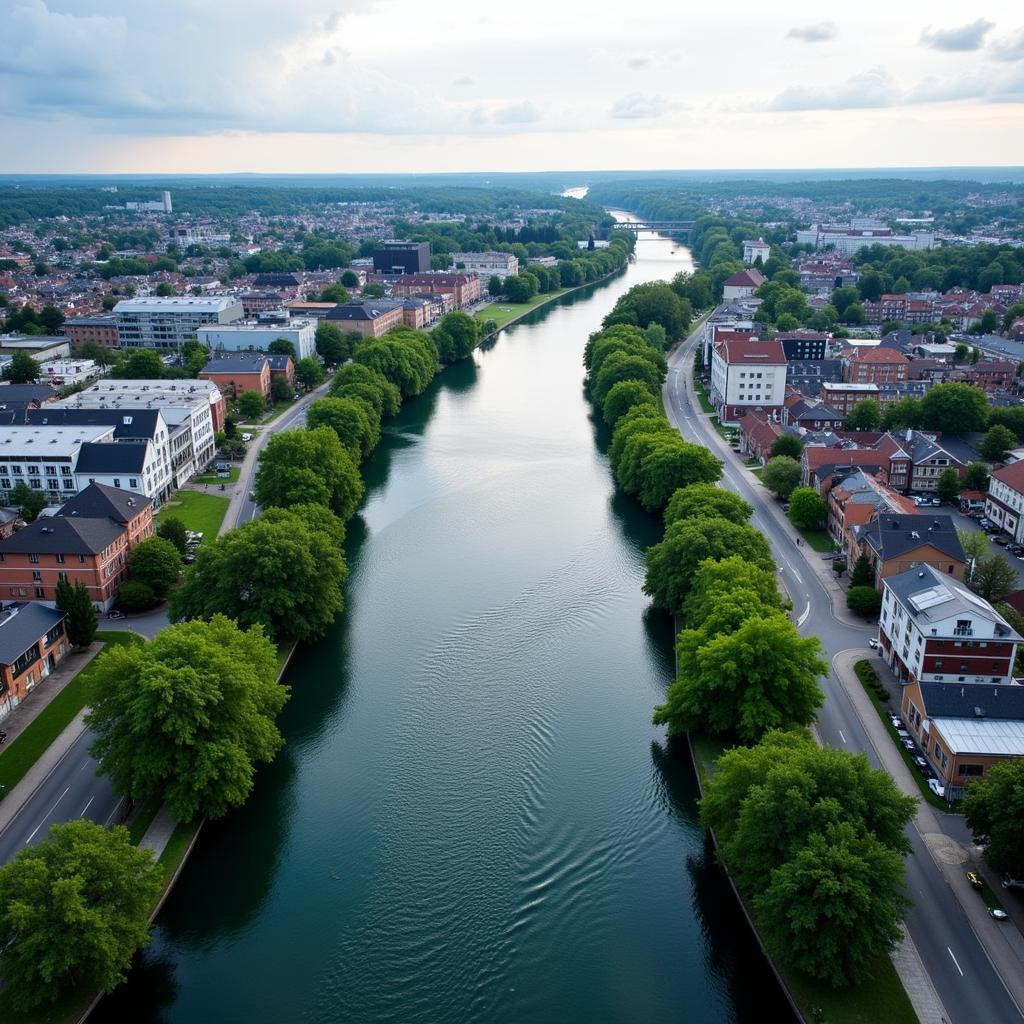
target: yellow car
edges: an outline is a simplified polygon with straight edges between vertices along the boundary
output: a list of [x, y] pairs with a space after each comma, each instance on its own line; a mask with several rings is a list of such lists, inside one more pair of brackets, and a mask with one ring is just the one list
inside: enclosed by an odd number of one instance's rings
[[966, 878], [972, 888], [979, 890], [983, 888], [983, 883], [981, 877], [975, 872], [971, 871], [966, 873]]

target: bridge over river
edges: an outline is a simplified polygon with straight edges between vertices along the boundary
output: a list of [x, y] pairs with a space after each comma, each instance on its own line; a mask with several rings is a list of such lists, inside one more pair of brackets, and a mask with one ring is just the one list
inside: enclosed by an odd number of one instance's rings
[[616, 223], [616, 228], [635, 231], [646, 230], [664, 232], [679, 232], [691, 230], [695, 222], [691, 220], [628, 220]]

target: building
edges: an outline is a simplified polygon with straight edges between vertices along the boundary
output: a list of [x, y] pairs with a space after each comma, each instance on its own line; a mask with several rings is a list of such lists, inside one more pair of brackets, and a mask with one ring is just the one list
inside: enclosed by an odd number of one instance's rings
[[776, 441], [784, 432], [780, 423], [761, 410], [754, 410], [744, 414], [738, 421], [740, 453], [756, 458], [763, 466], [771, 457], [772, 449]]
[[510, 253], [493, 252], [457, 252], [452, 254], [451, 258], [454, 264], [459, 270], [463, 270], [467, 273], [478, 273], [485, 281], [494, 275], [503, 280], [508, 276], [518, 274], [519, 262], [516, 256]]
[[154, 201], [140, 201], [126, 202], [124, 209], [141, 212], [147, 212], [164, 213], [168, 214], [173, 212], [173, 205], [170, 191], [165, 190], [161, 192], [161, 199]]
[[890, 227], [867, 221], [854, 221], [847, 225], [811, 225], [809, 229], [796, 230], [796, 240], [798, 244], [811, 244], [816, 249], [830, 248], [841, 254], [848, 255], [862, 248], [876, 244], [901, 247], [907, 249], [932, 249], [935, 236], [930, 232], [917, 232], [905, 235], [897, 235]]
[[276, 291], [270, 290], [255, 290], [243, 293], [239, 298], [242, 304], [244, 317], [250, 319], [259, 313], [284, 309], [288, 300], [286, 296]]
[[287, 293], [291, 297], [295, 298], [302, 283], [300, 276], [290, 272], [264, 272], [256, 275], [253, 282], [254, 289], [261, 290], [273, 289], [274, 291]]
[[792, 427], [802, 432], [837, 431], [841, 429], [843, 424], [843, 416], [819, 400], [807, 398], [792, 388], [785, 398], [782, 420], [783, 425]]
[[878, 401], [879, 389], [876, 384], [823, 381], [821, 385], [820, 398], [833, 409], [843, 415], [844, 419], [858, 402], [865, 400]]
[[0, 385], [0, 426], [25, 423], [28, 411], [56, 401], [59, 397], [59, 391], [47, 384], [32, 384], [18, 385], [4, 383]]
[[787, 360], [791, 362], [798, 360], [808, 360], [817, 361], [826, 359], [828, 343], [831, 337], [827, 333], [808, 330], [799, 330], [791, 332], [779, 332], [773, 338], [782, 344]]
[[131, 551], [135, 544], [153, 535], [152, 504], [147, 498], [126, 490], [93, 484], [65, 504], [56, 515], [41, 517], [0, 543], [0, 598], [37, 601], [55, 605], [57, 584], [62, 580], [85, 586], [95, 607], [100, 611], [107, 611], [115, 601], [120, 585], [128, 575]]
[[902, 513], [915, 516], [920, 511], [912, 501], [881, 482], [868, 472], [858, 468], [829, 488], [827, 496], [828, 513], [827, 526], [830, 535], [847, 553], [848, 559], [852, 551], [855, 562], [860, 553], [856, 535], [857, 528], [866, 526], [881, 513]]
[[842, 362], [837, 359], [795, 359], [789, 361], [787, 369], [787, 384], [806, 397], [817, 399], [824, 383], [840, 383], [842, 378]]
[[380, 337], [394, 327], [404, 325], [405, 315], [403, 302], [399, 301], [374, 299], [336, 305], [326, 316], [326, 322], [335, 323], [342, 331], [356, 332], [366, 337]]
[[36, 336], [17, 334], [5, 334], [0, 336], [0, 356], [12, 357], [18, 352], [26, 352], [39, 362], [55, 359], [71, 357], [71, 348], [67, 338], [54, 336]]
[[244, 321], [223, 325], [200, 327], [197, 332], [197, 340], [216, 352], [265, 351], [271, 343], [280, 338], [291, 342], [297, 358], [316, 357], [315, 335], [316, 331], [316, 321], [312, 319], [292, 318], [280, 323], [261, 321]]
[[195, 338], [199, 329], [204, 326], [229, 324], [242, 319], [244, 312], [240, 300], [233, 296], [213, 296], [209, 297], [174, 297], [164, 298], [150, 297], [121, 300], [114, 309], [120, 346], [124, 348], [177, 349], [185, 342]]
[[1016, 461], [994, 471], [990, 476], [989, 487], [985, 502], [985, 515], [1014, 539], [1019, 544], [1024, 534], [1024, 461]]
[[234, 399], [244, 391], [255, 391], [268, 400], [270, 394], [271, 382], [270, 367], [267, 356], [262, 353], [248, 353], [238, 352], [209, 359], [204, 369], [198, 374], [198, 379], [214, 382], [222, 393], [231, 395]]
[[403, 323], [407, 326], [417, 330], [425, 327], [432, 322], [432, 305], [429, 300], [422, 298], [407, 298], [402, 301], [403, 313]]
[[769, 259], [771, 252], [770, 246], [764, 242], [763, 237], [756, 240], [745, 240], [742, 242], [743, 250], [743, 255], [742, 259], [745, 264], [754, 264], [759, 258], [764, 264]]
[[106, 314], [71, 318], [64, 322], [64, 335], [75, 349], [88, 341], [108, 348], [117, 349], [119, 341], [116, 315]]
[[727, 301], [751, 297], [754, 293], [767, 279], [755, 268], [749, 268], [732, 275], [726, 279], [723, 285], [723, 300]]
[[373, 268], [376, 273], [392, 275], [404, 275], [428, 273], [431, 269], [431, 255], [430, 244], [426, 242], [387, 241], [380, 243], [373, 253]]
[[879, 346], [877, 347], [861, 347], [848, 351], [843, 358], [845, 383], [868, 384], [902, 383], [908, 379], [909, 360], [895, 349]]
[[762, 409], [773, 414], [775, 418], [780, 418], [785, 399], [787, 361], [781, 343], [774, 341], [727, 341], [716, 344], [712, 357], [711, 378], [711, 400], [717, 411], [721, 422], [735, 422], [752, 409]]
[[286, 302], [284, 307], [290, 317], [297, 318], [307, 318], [316, 321], [324, 320], [330, 311], [336, 308], [338, 304], [331, 302], [316, 302], [297, 300]]
[[433, 295], [439, 293], [452, 295], [454, 308], [464, 308], [481, 298], [480, 279], [477, 275], [436, 273], [423, 273], [419, 274], [402, 275], [395, 280], [392, 286], [392, 295], [396, 298], [404, 298]]
[[66, 614], [37, 604], [19, 602], [0, 610], [0, 719], [6, 717], [60, 663], [70, 650], [64, 624]]
[[881, 512], [866, 525], [850, 530], [847, 545], [848, 562], [851, 567], [862, 554], [866, 556], [874, 572], [876, 589], [881, 589], [884, 579], [926, 566], [956, 580], [962, 580], [967, 563], [953, 518], [945, 514], [933, 514]]

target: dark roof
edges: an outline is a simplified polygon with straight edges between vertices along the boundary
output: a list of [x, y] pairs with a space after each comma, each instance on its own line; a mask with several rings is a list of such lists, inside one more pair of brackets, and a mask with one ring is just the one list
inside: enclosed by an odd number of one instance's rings
[[111, 546], [123, 532], [123, 527], [108, 518], [93, 518], [73, 519], [56, 516], [43, 516], [0, 543], [0, 552], [6, 553], [67, 554], [96, 554]]
[[60, 426], [67, 425], [115, 425], [114, 438], [155, 438], [160, 412], [156, 409], [95, 409], [46, 406], [28, 411], [26, 418], [27, 424]]
[[42, 636], [48, 632], [65, 618], [65, 613], [34, 602], [17, 604], [0, 613], [0, 664], [11, 665]]
[[348, 303], [336, 306], [327, 313], [326, 319], [331, 320], [366, 321], [375, 319], [385, 313], [402, 308], [403, 303], [395, 301], [379, 301]]
[[862, 528], [862, 537], [878, 554], [883, 561], [912, 551], [926, 544], [930, 544], [957, 561], [964, 562], [966, 558], [952, 517], [947, 515], [884, 513]]
[[79, 474], [142, 473], [146, 455], [146, 445], [138, 443], [109, 443], [87, 442], [80, 446], [75, 472]]
[[269, 365], [271, 371], [285, 371], [292, 357], [286, 354], [267, 354], [265, 357]]
[[210, 359], [202, 370], [202, 374], [217, 373], [261, 373], [263, 364], [270, 358], [264, 353], [256, 352], [250, 353], [234, 353], [215, 357]]
[[57, 514], [57, 517], [77, 517], [82, 519], [97, 518], [109, 518], [122, 525], [126, 524], [145, 508], [151, 505], [151, 499], [135, 492], [98, 483], [92, 483], [64, 504]]
[[297, 287], [301, 283], [298, 277], [294, 273], [278, 272], [268, 272], [257, 274], [252, 285], [256, 288]]
[[59, 395], [58, 390], [46, 384], [1, 384], [0, 389], [0, 404], [11, 402], [19, 403], [36, 401], [40, 403], [56, 399]]
[[1010, 684], [994, 685], [928, 682], [919, 683], [928, 718], [980, 718], [1010, 720], [1024, 720], [1024, 687]]

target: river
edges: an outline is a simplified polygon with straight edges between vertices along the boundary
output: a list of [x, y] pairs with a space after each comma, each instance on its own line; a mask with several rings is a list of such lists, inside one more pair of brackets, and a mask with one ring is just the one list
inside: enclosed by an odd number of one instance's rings
[[394, 419], [367, 467], [367, 500], [349, 530], [346, 611], [323, 641], [300, 652], [287, 673], [294, 690], [280, 722], [288, 744], [272, 765], [260, 771], [248, 805], [206, 829], [128, 983], [97, 1009], [95, 1022], [395, 1024], [609, 1024], [681, 1021], [698, 1024], [792, 1019], [719, 871], [696, 819], [694, 779], [684, 748], [668, 744], [649, 719], [672, 673], [672, 624], [650, 610], [642, 589], [644, 548], [661, 536], [659, 522], [615, 490], [603, 450], [608, 439], [582, 394], [584, 342], [619, 296], [635, 283], [668, 277], [692, 266], [687, 249], [647, 234], [624, 274], [570, 295], [504, 332], [470, 362], [451, 368]]

